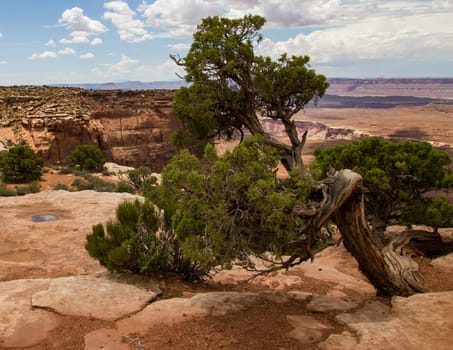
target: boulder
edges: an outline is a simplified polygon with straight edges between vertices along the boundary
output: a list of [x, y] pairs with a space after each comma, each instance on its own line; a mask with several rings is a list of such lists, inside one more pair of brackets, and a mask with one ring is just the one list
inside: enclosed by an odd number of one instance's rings
[[325, 341], [319, 345], [321, 349], [330, 350], [353, 348], [358, 350], [375, 349], [403, 350], [424, 349], [448, 350], [452, 348], [453, 340], [453, 320], [451, 316], [453, 312], [453, 292], [443, 292], [441, 293], [432, 293], [418, 294], [407, 298], [399, 297], [393, 297], [391, 307], [379, 301], [371, 301], [356, 312], [338, 315], [337, 319], [345, 325], [349, 331], [343, 333], [339, 335], [332, 335]]
[[37, 344], [47, 338], [50, 331], [57, 327], [59, 323], [58, 318], [52, 313], [48, 311], [39, 309], [33, 309], [31, 303], [32, 294], [45, 290], [49, 287], [51, 281], [48, 279], [35, 279], [33, 280], [19, 280], [4, 282], [0, 282], [0, 348], [7, 347], [28, 347]]

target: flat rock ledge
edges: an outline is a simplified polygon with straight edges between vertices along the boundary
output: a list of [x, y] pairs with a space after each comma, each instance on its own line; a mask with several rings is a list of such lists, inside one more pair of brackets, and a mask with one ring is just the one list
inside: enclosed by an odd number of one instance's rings
[[35, 279], [0, 282], [0, 348], [7, 347], [19, 348], [32, 346], [46, 339], [51, 331], [59, 326], [59, 319], [57, 314], [88, 317], [107, 320], [115, 320], [144, 309], [148, 303], [156, 299], [160, 291], [152, 281], [139, 280], [129, 276], [118, 276], [105, 273], [101, 275], [80, 276], [51, 279]]
[[32, 306], [35, 307], [49, 309], [59, 314], [73, 316], [91, 317], [104, 320], [115, 320], [130, 314], [141, 310], [149, 303], [157, 298], [157, 293], [149, 289], [131, 284], [121, 283], [107, 275], [102, 276], [78, 276], [59, 278], [51, 281], [48, 289], [33, 294], [32, 299]]
[[352, 313], [341, 314], [337, 316], [338, 320], [346, 325], [348, 330], [340, 334], [331, 335], [327, 340], [318, 345], [320, 349], [329, 350], [351, 349], [360, 350], [376, 349], [399, 350], [427, 349], [438, 350], [452, 350], [453, 338], [453, 292], [442, 292], [440, 293], [432, 293], [418, 294], [408, 298], [398, 297], [393, 298], [390, 306], [378, 301], [371, 301], [362, 308]]
[[51, 279], [36, 279], [34, 280], [19, 280], [4, 282], [0, 282], [0, 348], [7, 347], [26, 347], [31, 346], [40, 342], [47, 338], [50, 331], [57, 327], [59, 323], [58, 318], [54, 314], [44, 310], [39, 310], [32, 309], [31, 300], [33, 294], [40, 291], [45, 290], [49, 287]]
[[[157, 325], [167, 324], [171, 325], [198, 317], [223, 315], [229, 312], [243, 310], [250, 305], [269, 300], [273, 302], [286, 302], [292, 299], [303, 301], [311, 296], [307, 293], [281, 293], [263, 292], [259, 293], [245, 292], [212, 292], [208, 293], [197, 294], [189, 298], [175, 298], [157, 301], [147, 307], [143, 310], [127, 318], [122, 319], [116, 322], [116, 328], [102, 328], [90, 333], [85, 336], [85, 350], [126, 350], [130, 349], [128, 345], [122, 342], [122, 338], [131, 334], [145, 332]], [[324, 324], [317, 334], [318, 329], [317, 326], [313, 326], [311, 335], [318, 335], [324, 328]], [[301, 332], [293, 334], [296, 337], [301, 337]]]

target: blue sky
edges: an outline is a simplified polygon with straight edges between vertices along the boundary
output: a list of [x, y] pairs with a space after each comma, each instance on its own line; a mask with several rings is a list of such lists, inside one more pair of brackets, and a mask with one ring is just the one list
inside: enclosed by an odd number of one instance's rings
[[453, 77], [453, 0], [379, 0], [148, 0], [113, 1], [97, 0], [0, 0], [0, 85], [48, 84], [59, 83], [94, 83], [129, 80], [153, 81], [177, 79], [176, 73], [182, 73], [169, 58], [169, 53], [185, 55], [191, 42], [191, 36], [203, 17], [215, 15], [237, 18], [246, 14], [260, 14], [268, 20], [262, 31], [266, 39], [256, 48], [259, 54], [277, 57], [284, 52], [297, 55], [309, 54], [312, 67], [329, 77]]

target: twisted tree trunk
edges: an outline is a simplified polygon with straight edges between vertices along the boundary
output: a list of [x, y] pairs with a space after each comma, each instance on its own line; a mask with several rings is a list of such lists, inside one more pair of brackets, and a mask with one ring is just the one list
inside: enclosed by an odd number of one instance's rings
[[406, 296], [425, 291], [424, 280], [418, 269], [416, 262], [406, 256], [400, 254], [392, 243], [385, 245], [380, 239], [378, 235], [374, 235], [367, 221], [364, 208], [364, 194], [362, 176], [350, 170], [344, 170], [337, 173], [324, 182], [323, 189], [324, 198], [314, 215], [309, 218], [305, 226], [305, 233], [314, 240], [316, 233], [329, 219], [333, 219], [341, 233], [345, 246], [357, 260], [362, 271], [381, 294]]

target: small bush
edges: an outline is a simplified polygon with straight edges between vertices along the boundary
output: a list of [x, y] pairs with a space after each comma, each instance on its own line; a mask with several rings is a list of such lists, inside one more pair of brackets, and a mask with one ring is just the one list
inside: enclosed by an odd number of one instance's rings
[[127, 176], [128, 174], [129, 181], [134, 188], [138, 191], [142, 191], [143, 193], [147, 187], [156, 183], [156, 178], [152, 175], [152, 171], [150, 168], [146, 167], [139, 167], [139, 168], [127, 171]]
[[6, 197], [15, 196], [16, 194], [16, 192], [14, 190], [8, 189], [5, 183], [1, 182], [0, 183], [0, 196], [2, 197]]
[[21, 144], [10, 147], [7, 152], [0, 154], [0, 167], [2, 171], [2, 177], [4, 182], [11, 183], [25, 183], [39, 179], [41, 175], [41, 172], [44, 161], [40, 156], [39, 158], [27, 144]]
[[83, 179], [78, 179], [74, 180], [71, 186], [75, 188], [78, 191], [89, 190], [93, 190], [97, 192], [116, 192], [117, 188], [116, 184], [109, 182], [104, 181], [98, 177], [88, 174], [86, 174]]
[[68, 191], [69, 189], [70, 188], [66, 185], [61, 183], [56, 184], [53, 188], [55, 190], [64, 190]]
[[91, 234], [87, 235], [87, 241], [85, 247], [90, 255], [99, 260], [102, 265], [113, 271], [128, 271], [136, 273], [144, 273], [156, 271], [165, 271], [171, 269], [172, 258], [171, 257], [171, 245], [166, 242], [165, 235], [157, 235], [157, 231], [160, 226], [160, 220], [158, 212], [150, 202], [141, 203], [137, 200], [134, 202], [123, 202], [117, 207], [116, 214], [116, 220], [108, 222], [105, 228], [102, 224], [95, 225]]
[[101, 150], [97, 146], [91, 145], [78, 145], [68, 158], [69, 163], [73, 166], [78, 166], [81, 170], [96, 171], [103, 171], [105, 160]]
[[116, 192], [123, 193], [129, 193], [133, 194], [135, 193], [135, 189], [129, 184], [123, 182], [119, 182], [121, 183], [118, 183], [116, 188]]
[[15, 189], [16, 194], [20, 196], [32, 193], [36, 193], [40, 192], [40, 185], [38, 181], [33, 181], [31, 184], [22, 186], [16, 186]]

